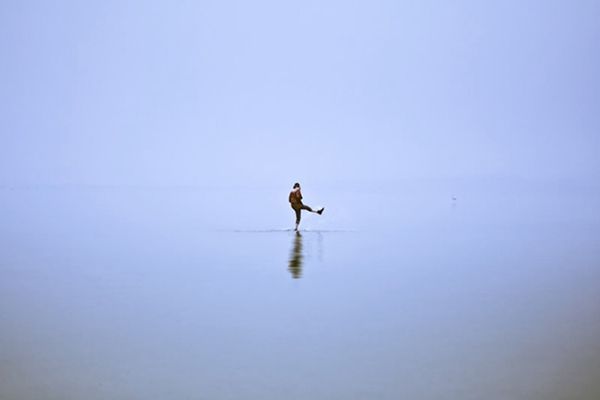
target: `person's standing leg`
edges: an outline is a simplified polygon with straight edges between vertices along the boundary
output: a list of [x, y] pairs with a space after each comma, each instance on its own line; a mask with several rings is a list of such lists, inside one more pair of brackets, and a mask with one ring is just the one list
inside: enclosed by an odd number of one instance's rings
[[296, 214], [296, 222], [295, 231], [298, 231], [298, 227], [301, 219], [301, 208], [294, 208], [294, 210]]

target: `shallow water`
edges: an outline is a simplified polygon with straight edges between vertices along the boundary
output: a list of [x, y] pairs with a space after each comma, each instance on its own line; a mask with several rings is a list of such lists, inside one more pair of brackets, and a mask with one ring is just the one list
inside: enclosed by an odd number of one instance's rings
[[114, 187], [5, 187], [0, 189], [0, 398], [6, 399], [327, 399], [598, 399], [600, 392], [600, 199], [597, 191], [580, 187], [530, 186], [511, 184], [429, 184], [390, 188], [369, 187], [351, 191], [337, 188], [304, 188], [305, 200], [312, 206], [326, 205], [324, 216], [304, 214], [300, 234], [292, 232], [293, 211], [287, 206], [287, 190]]

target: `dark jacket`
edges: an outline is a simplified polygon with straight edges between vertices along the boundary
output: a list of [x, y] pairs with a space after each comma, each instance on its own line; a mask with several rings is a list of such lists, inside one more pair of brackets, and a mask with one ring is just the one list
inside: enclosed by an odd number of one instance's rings
[[291, 191], [289, 195], [289, 202], [292, 204], [290, 205], [294, 208], [303, 206], [302, 205], [302, 196], [300, 188], [296, 188]]

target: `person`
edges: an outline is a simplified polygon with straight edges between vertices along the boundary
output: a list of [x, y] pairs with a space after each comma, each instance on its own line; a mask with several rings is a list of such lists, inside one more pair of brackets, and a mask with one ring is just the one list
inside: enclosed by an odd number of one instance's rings
[[289, 201], [291, 205], [292, 209], [294, 209], [296, 216], [296, 220], [295, 231], [298, 231], [299, 224], [301, 219], [301, 210], [305, 210], [311, 212], [316, 213], [320, 215], [324, 212], [324, 208], [318, 209], [320, 210], [315, 211], [310, 207], [302, 203], [302, 197], [300, 185], [297, 181], [293, 186], [293, 188], [289, 195]]

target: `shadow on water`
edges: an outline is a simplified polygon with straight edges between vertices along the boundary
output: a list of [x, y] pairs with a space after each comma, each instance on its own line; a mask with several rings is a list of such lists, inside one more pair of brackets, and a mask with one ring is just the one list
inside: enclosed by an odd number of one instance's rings
[[292, 278], [297, 279], [301, 278], [302, 274], [303, 260], [303, 255], [302, 251], [303, 245], [302, 240], [302, 236], [300, 232], [296, 232], [294, 236], [293, 245], [292, 250], [290, 256], [288, 269], [292, 275]]

